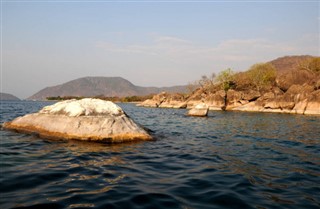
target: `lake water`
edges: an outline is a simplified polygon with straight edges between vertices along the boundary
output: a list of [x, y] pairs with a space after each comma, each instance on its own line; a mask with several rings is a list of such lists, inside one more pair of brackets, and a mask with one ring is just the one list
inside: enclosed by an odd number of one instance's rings
[[[186, 110], [174, 109], [162, 109], [137, 107], [133, 104], [119, 104], [135, 121], [152, 130], [156, 140], [152, 141], [111, 145], [107, 144], [71, 141], [41, 139], [36, 136], [1, 130], [0, 153], [0, 208], [171, 208], [191, 209], [196, 208], [255, 208], [259, 209], [270, 208], [320, 208], [320, 116], [310, 116], [263, 113], [223, 112], [211, 112], [207, 118], [186, 117]], [[37, 111], [49, 102], [7, 102], [1, 101], [1, 123], [28, 113]]]

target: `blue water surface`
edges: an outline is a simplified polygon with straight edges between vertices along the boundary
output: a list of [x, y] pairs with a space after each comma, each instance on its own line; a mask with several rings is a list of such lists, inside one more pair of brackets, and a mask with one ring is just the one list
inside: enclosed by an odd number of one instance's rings
[[[132, 119], [153, 131], [154, 141], [119, 144], [108, 144], [74, 141], [40, 139], [36, 136], [1, 130], [0, 151], [0, 208], [163, 208], [179, 208], [183, 209], [202, 208], [254, 208], [258, 209], [271, 208], [320, 208], [320, 116], [314, 116], [262, 113], [227, 112], [212, 111], [207, 118], [187, 117], [184, 109], [162, 109], [137, 107], [133, 104], [119, 104]], [[25, 114], [37, 111], [51, 102], [30, 102], [26, 101], [16, 102], [1, 101], [0, 123], [8, 121]]]

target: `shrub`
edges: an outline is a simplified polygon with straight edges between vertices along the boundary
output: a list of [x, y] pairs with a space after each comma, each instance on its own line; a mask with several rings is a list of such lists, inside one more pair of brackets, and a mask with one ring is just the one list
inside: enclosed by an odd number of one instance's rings
[[220, 83], [221, 87], [224, 91], [228, 91], [230, 89], [234, 86], [234, 75], [235, 75], [233, 71], [229, 68], [227, 69], [222, 71], [218, 74], [217, 78], [216, 78], [219, 83]]
[[259, 63], [254, 65], [246, 72], [249, 80], [256, 89], [257, 90], [259, 91], [264, 88], [271, 85], [275, 82], [276, 75], [276, 71], [273, 65], [269, 63]]
[[308, 70], [316, 73], [320, 73], [320, 57], [316, 57], [309, 59], [299, 64], [300, 69]]

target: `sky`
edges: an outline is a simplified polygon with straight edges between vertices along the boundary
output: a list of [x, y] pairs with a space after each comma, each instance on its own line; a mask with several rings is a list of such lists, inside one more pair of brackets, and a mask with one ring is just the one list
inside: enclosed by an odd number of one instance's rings
[[27, 98], [45, 87], [57, 85], [85, 76], [120, 76], [139, 86], [162, 86], [184, 85], [197, 80], [203, 75], [217, 74], [224, 69], [230, 68], [235, 71], [244, 71], [257, 62], [267, 62], [282, 56], [293, 55], [320, 55], [320, 1], [275, 1], [218, 1], [202, 0], [198, 1], [160, 0], [113, 1], [95, 0], [90, 1], [76, 0], [1, 0], [1, 92], [10, 93], [22, 99]]

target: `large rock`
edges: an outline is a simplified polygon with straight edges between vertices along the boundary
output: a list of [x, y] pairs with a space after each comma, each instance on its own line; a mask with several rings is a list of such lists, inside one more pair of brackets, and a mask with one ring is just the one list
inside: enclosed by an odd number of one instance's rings
[[242, 106], [242, 105], [240, 101], [241, 101], [243, 96], [243, 92], [239, 91], [237, 91], [230, 89], [232, 90], [228, 90], [227, 95], [227, 103], [226, 110], [232, 110], [232, 109], [237, 107]]
[[148, 99], [146, 100], [141, 103], [137, 104], [137, 106], [142, 107], [152, 107], [157, 108], [159, 105], [158, 101], [156, 101], [152, 99]]
[[240, 106], [233, 108], [233, 110], [240, 111], [255, 112], [263, 112], [264, 110], [264, 108], [255, 101], [251, 102], [250, 102], [241, 106]]
[[202, 103], [204, 99], [207, 95], [205, 91], [201, 88], [197, 90], [186, 100], [187, 106], [186, 108], [189, 109], [193, 108], [200, 103]]
[[193, 108], [189, 110], [187, 114], [190, 116], [197, 116], [202, 117], [207, 116], [209, 108], [207, 104], [203, 103], [199, 103], [201, 104], [198, 104]]
[[309, 99], [307, 104], [305, 108], [304, 114], [315, 115], [320, 115], [320, 90], [318, 90], [313, 92], [309, 95]]
[[276, 79], [277, 86], [282, 90], [286, 92], [292, 85], [302, 85], [306, 83], [312, 83], [312, 82], [317, 76], [313, 73], [309, 71], [305, 70], [295, 69], [288, 72], [282, 73], [279, 74]]
[[250, 89], [246, 91], [245, 90], [242, 96], [242, 100], [247, 100], [245, 101], [251, 102], [257, 100], [260, 96], [261, 98], [261, 93], [258, 91], [252, 90]]
[[132, 119], [128, 117], [122, 109], [114, 103], [97, 99], [84, 99], [80, 100], [69, 100], [56, 103], [56, 104], [45, 107], [37, 113], [29, 114], [17, 118], [10, 122], [4, 123], [3, 128], [12, 129], [20, 132], [35, 133], [39, 134], [40, 137], [66, 139], [73, 139], [93, 141], [114, 142], [121, 142], [139, 140], [148, 140], [152, 139], [145, 129], [136, 124]]
[[154, 96], [153, 97], [152, 99], [148, 99], [145, 101], [139, 104], [137, 104], [137, 106], [148, 107], [159, 107], [161, 103], [165, 101], [168, 96], [168, 93], [164, 92], [161, 93]]
[[158, 106], [161, 108], [174, 108], [178, 109], [181, 108], [185, 108], [187, 107], [187, 103], [184, 101], [186, 100], [184, 95], [182, 94], [176, 93], [174, 94], [168, 94], [161, 104]]
[[224, 90], [220, 90], [212, 94], [210, 94], [204, 99], [204, 103], [205, 103], [209, 106], [209, 110], [222, 110], [225, 106], [225, 98], [226, 94]]

